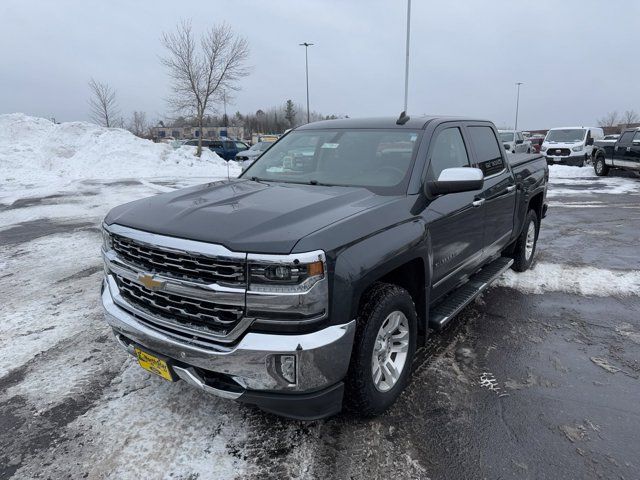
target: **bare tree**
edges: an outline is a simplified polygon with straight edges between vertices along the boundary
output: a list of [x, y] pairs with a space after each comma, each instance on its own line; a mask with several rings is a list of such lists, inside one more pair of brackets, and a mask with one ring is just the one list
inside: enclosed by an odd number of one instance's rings
[[131, 119], [129, 123], [128, 130], [135, 135], [139, 137], [144, 137], [147, 133], [148, 129], [148, 125], [146, 117], [146, 113], [141, 111], [133, 111]]
[[116, 99], [116, 91], [107, 84], [95, 80], [92, 77], [88, 83], [91, 93], [89, 100], [90, 110], [90, 118], [96, 123], [102, 126], [109, 127], [113, 127], [117, 122], [118, 111]]
[[598, 120], [598, 125], [602, 127], [612, 127], [617, 125], [620, 121], [620, 117], [617, 111], [613, 111], [608, 113], [603, 117]]
[[637, 112], [636, 113], [633, 109], [631, 110], [626, 110], [623, 115], [622, 117], [624, 122], [627, 127], [631, 125], [632, 124], [637, 123], [640, 121], [640, 117]]
[[182, 21], [173, 33], [163, 33], [162, 42], [167, 51], [167, 55], [161, 61], [167, 68], [172, 81], [173, 94], [168, 102], [174, 111], [194, 116], [200, 132], [196, 155], [201, 156], [204, 118], [207, 112], [215, 111], [215, 102], [221, 99], [222, 95], [239, 89], [238, 81], [249, 73], [245, 65], [249, 52], [247, 40], [235, 34], [227, 24], [215, 25], [196, 42], [190, 21]]

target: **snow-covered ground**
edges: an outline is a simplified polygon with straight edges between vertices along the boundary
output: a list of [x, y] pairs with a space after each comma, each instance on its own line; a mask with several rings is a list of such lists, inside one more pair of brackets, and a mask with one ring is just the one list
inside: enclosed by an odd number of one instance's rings
[[[145, 373], [116, 346], [102, 317], [98, 295], [101, 276], [99, 224], [109, 209], [118, 204], [184, 186], [227, 177], [227, 164], [209, 151], [198, 160], [189, 146], [174, 151], [170, 146], [139, 139], [125, 131], [78, 122], [58, 124], [20, 114], [0, 115], [0, 382], [0, 411], [13, 433], [9, 444], [0, 443], [0, 472], [15, 473], [16, 478], [50, 477], [129, 478], [204, 478], [261, 477], [261, 471], [278, 472], [280, 477], [313, 478], [326, 469], [314, 456], [320, 424], [307, 426], [267, 416], [232, 402], [205, 395], [180, 383], [171, 385]], [[599, 265], [570, 265], [545, 259], [524, 275], [508, 272], [498, 283], [526, 294], [551, 291], [590, 296], [630, 297], [640, 291], [640, 271], [618, 270]], [[592, 168], [552, 166], [550, 195], [553, 208], [609, 205], [605, 197], [626, 197], [626, 208], [636, 208], [640, 200], [640, 179], [595, 176]], [[406, 452], [403, 457], [403, 478], [423, 477], [425, 469]], [[362, 436], [376, 436], [376, 423], [361, 427]], [[231, 163], [231, 176], [237, 176], [239, 168]], [[583, 206], [582, 197], [591, 198]], [[69, 447], [81, 441], [80, 448]]]
[[599, 177], [596, 175], [592, 166], [577, 167], [562, 165], [550, 165], [549, 170], [550, 174], [549, 183], [554, 186], [549, 192], [549, 198], [554, 198], [560, 196], [570, 196], [585, 195], [585, 193], [598, 194], [640, 194], [640, 179], [615, 176]]

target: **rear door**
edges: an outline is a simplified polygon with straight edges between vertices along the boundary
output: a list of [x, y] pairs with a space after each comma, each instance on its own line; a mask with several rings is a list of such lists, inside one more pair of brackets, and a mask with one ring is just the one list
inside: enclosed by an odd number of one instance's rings
[[628, 162], [627, 166], [636, 170], [640, 170], [640, 131], [636, 131], [632, 139], [631, 144], [627, 149], [625, 155], [625, 161]]
[[627, 151], [631, 149], [632, 143], [635, 133], [634, 131], [628, 131], [623, 133], [614, 147], [613, 156], [613, 162], [614, 166], [618, 166], [622, 167], [626, 166], [627, 162]]
[[473, 146], [474, 158], [474, 164], [483, 171], [485, 177], [483, 190], [479, 196], [484, 202], [484, 221], [483, 258], [487, 258], [498, 253], [507, 245], [510, 240], [514, 225], [515, 202], [516, 190], [515, 181], [504, 157], [494, 130], [490, 124], [468, 124], [466, 130]]
[[[482, 255], [484, 226], [484, 207], [475, 201], [480, 191], [443, 195], [434, 199], [423, 213], [426, 223], [430, 225], [430, 230], [433, 256], [432, 301], [442, 296], [466, 278], [480, 264]], [[455, 122], [442, 124], [435, 130], [429, 146], [427, 179], [437, 179], [444, 168], [467, 167], [471, 165], [470, 148], [463, 135], [462, 124]]]

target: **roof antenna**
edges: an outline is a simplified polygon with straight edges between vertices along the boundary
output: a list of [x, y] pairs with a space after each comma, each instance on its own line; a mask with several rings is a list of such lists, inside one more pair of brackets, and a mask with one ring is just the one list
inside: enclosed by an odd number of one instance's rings
[[396, 122], [397, 125], [403, 125], [409, 121], [410, 120], [410, 116], [407, 115], [405, 111], [402, 111], [399, 117]]
[[407, 0], [407, 18], [406, 41], [405, 75], [404, 96], [404, 108], [396, 122], [397, 125], [403, 125], [409, 121], [410, 117], [406, 113], [407, 109], [408, 97], [408, 88], [409, 66], [410, 31], [411, 0]]

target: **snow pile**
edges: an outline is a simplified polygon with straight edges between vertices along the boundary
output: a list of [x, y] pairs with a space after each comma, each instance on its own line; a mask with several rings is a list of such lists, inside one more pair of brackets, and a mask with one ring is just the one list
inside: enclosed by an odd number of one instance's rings
[[537, 263], [530, 270], [520, 273], [516, 273], [510, 270], [504, 273], [494, 285], [513, 288], [526, 293], [539, 294], [556, 291], [586, 296], [623, 296], [638, 295], [640, 291], [640, 271], [634, 270], [613, 270], [590, 267], [579, 267], [559, 264]]
[[[182, 147], [176, 150], [167, 144], [158, 144], [137, 137], [124, 129], [106, 128], [84, 122], [72, 122], [55, 124], [48, 120], [18, 113], [0, 115], [0, 185], [14, 182], [42, 184], [61, 180], [130, 178], [172, 176], [227, 177], [227, 163], [210, 150], [203, 151], [202, 158], [194, 157], [195, 147]], [[230, 163], [231, 176], [237, 176], [241, 170], [234, 162]]]
[[564, 165], [550, 165], [549, 170], [550, 182], [554, 184], [554, 179], [588, 178], [593, 177], [597, 178], [593, 166], [586, 166], [580, 167]]

